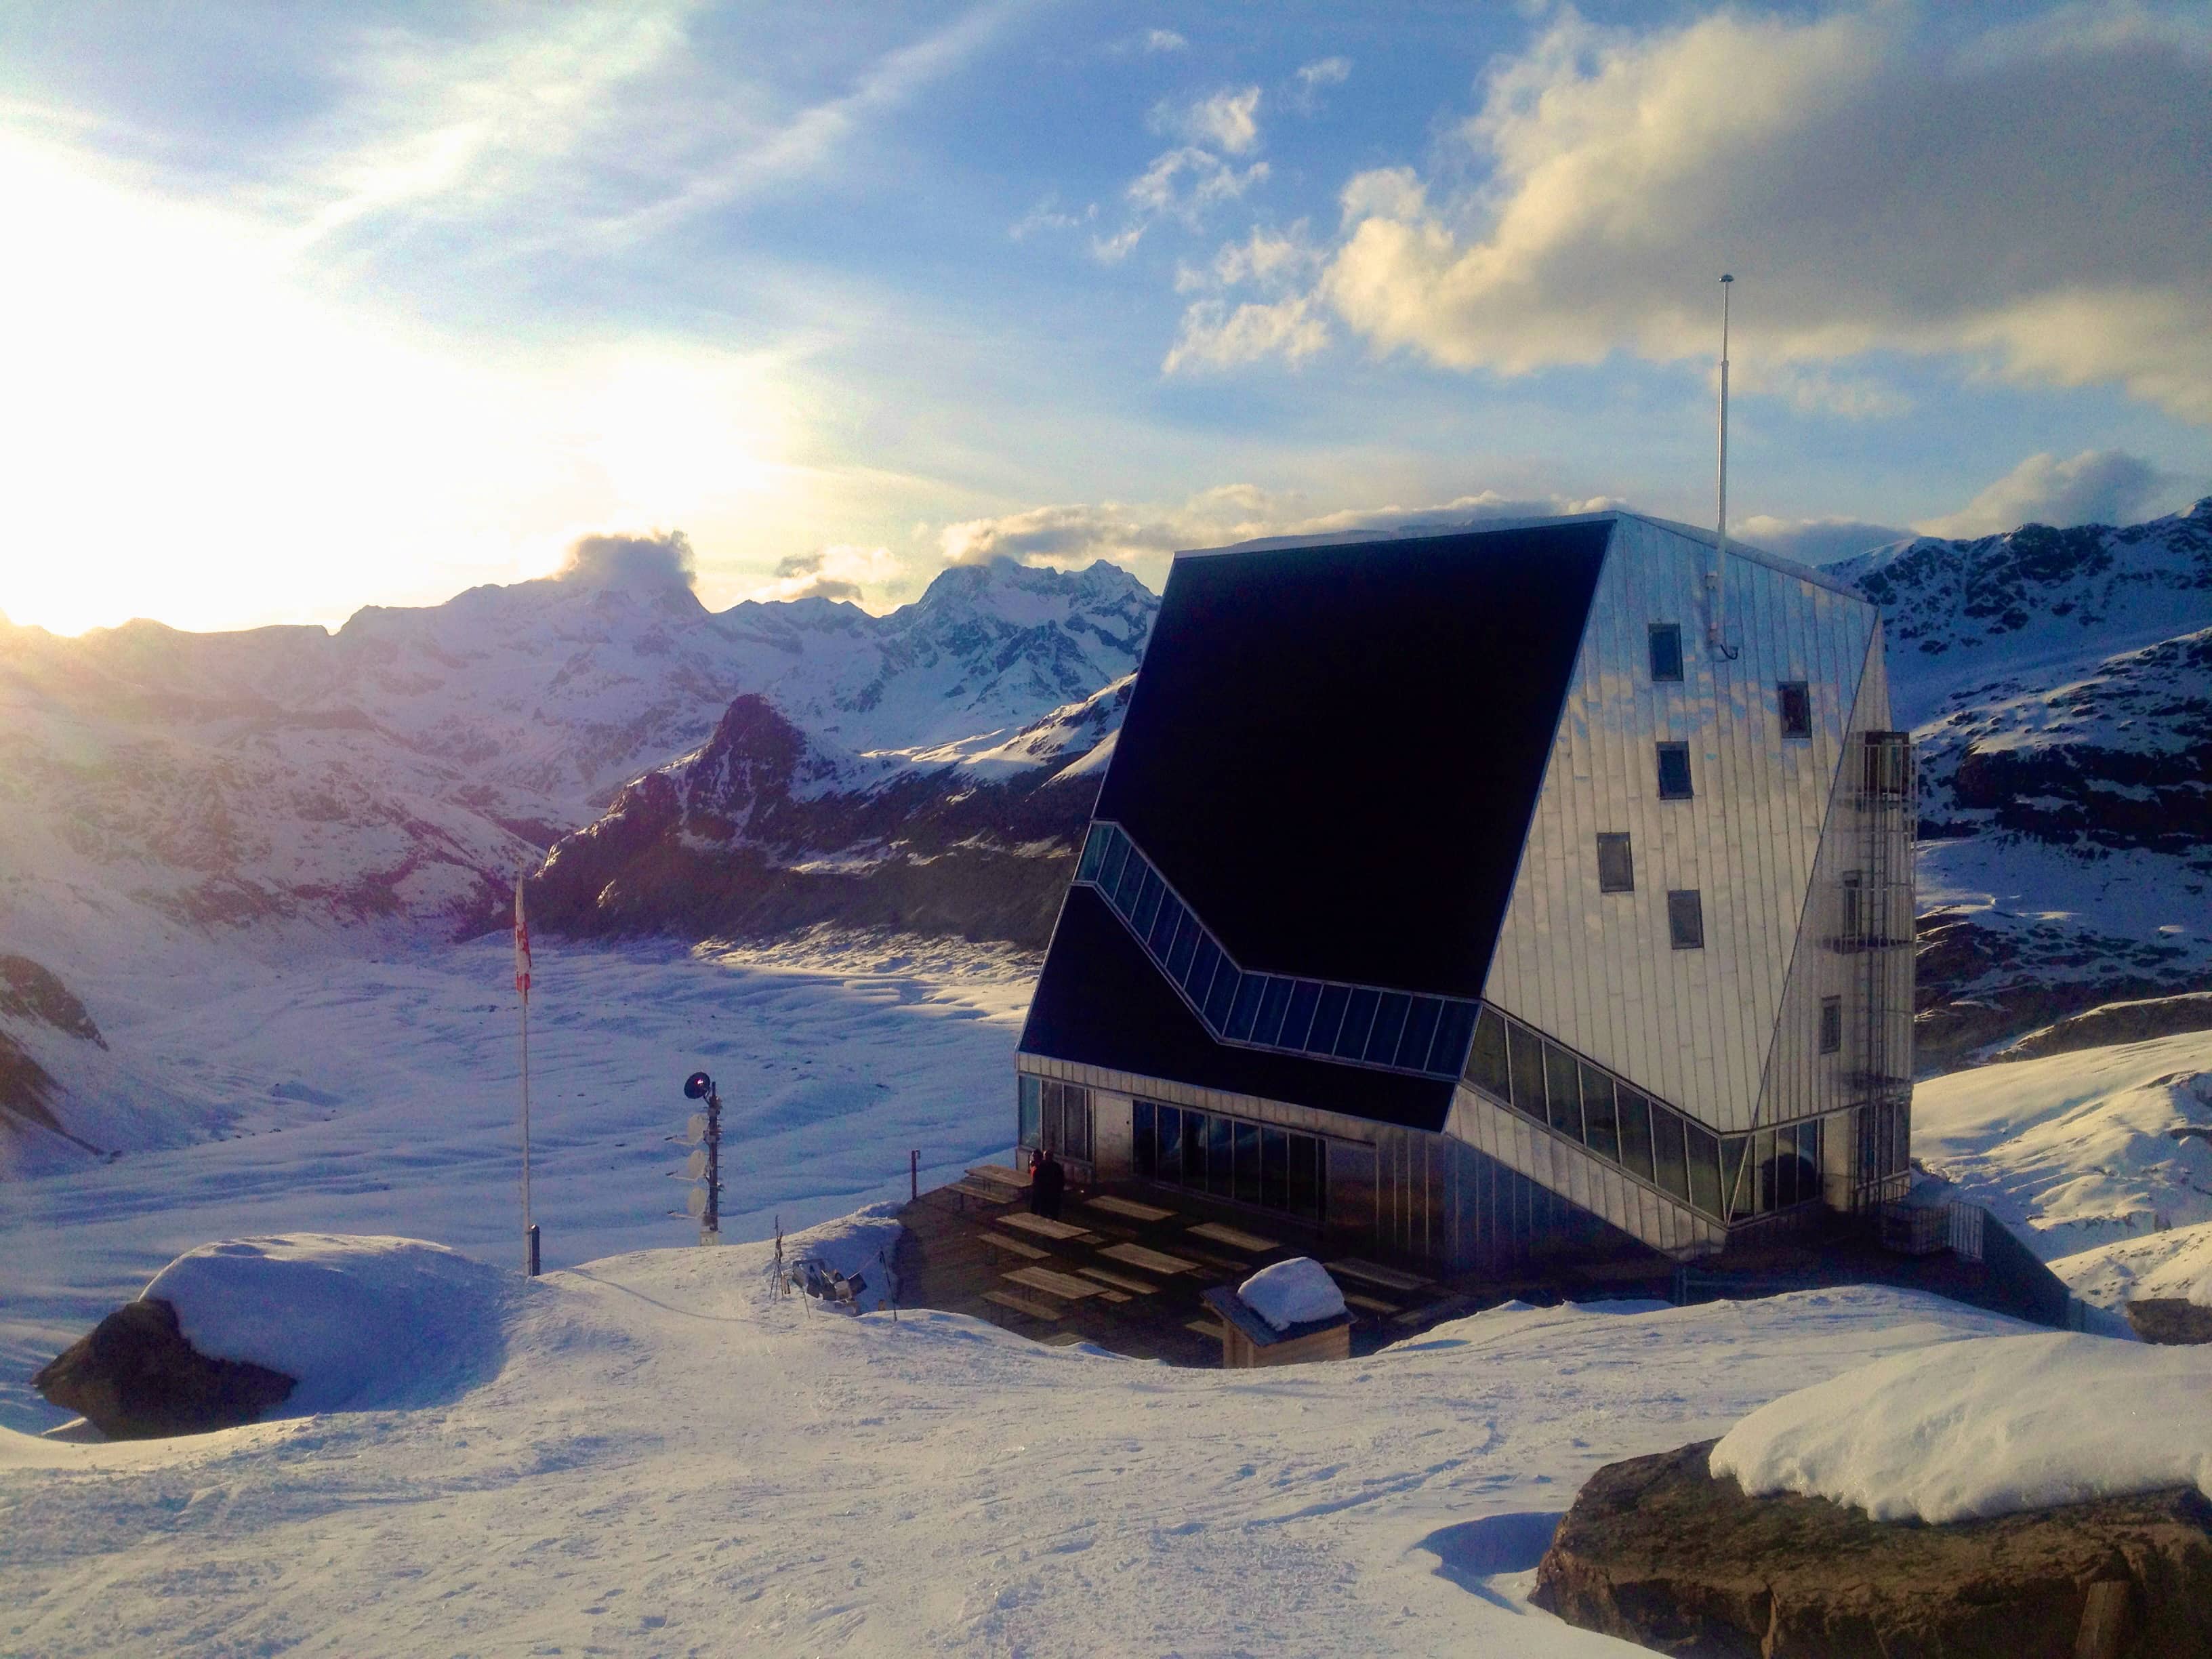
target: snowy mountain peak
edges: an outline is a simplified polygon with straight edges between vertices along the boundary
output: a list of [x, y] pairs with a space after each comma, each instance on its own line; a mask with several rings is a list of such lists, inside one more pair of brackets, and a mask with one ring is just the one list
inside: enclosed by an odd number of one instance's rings
[[1947, 697], [1997, 672], [2007, 674], [2077, 662], [2085, 667], [2122, 649], [2145, 646], [2212, 623], [2212, 498], [2185, 512], [2131, 526], [2086, 526], [2062, 529], [2033, 523], [2001, 534], [1968, 539], [1914, 538], [1825, 567], [1827, 572], [1884, 609], [1903, 721], [1913, 725], [1929, 717]]

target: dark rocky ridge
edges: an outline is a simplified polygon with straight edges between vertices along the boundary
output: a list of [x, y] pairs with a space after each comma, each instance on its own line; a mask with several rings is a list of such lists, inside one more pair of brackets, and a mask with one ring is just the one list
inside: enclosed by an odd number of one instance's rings
[[1707, 1469], [1711, 1441], [1605, 1466], [1582, 1489], [1540, 1566], [1533, 1600], [1571, 1624], [1618, 1637], [1663, 1654], [1752, 1659], [2073, 1659], [2093, 1598], [2116, 1613], [2118, 1643], [2092, 1650], [2112, 1658], [2199, 1659], [2212, 1655], [2212, 1506], [2193, 1487], [1942, 1526], [1876, 1522], [1851, 1507], [1789, 1494], [1754, 1499]]
[[529, 885], [532, 916], [540, 927], [578, 933], [767, 938], [820, 923], [1004, 941], [1040, 950], [1047, 941], [1097, 794], [1099, 771], [1062, 776], [1091, 746], [1081, 739], [1117, 723], [1129, 682], [1126, 681], [1031, 729], [1054, 742], [1075, 732], [1048, 761], [994, 781], [952, 764], [904, 768], [886, 779], [843, 785], [840, 758], [827, 753], [762, 696], [734, 700], [704, 749], [629, 786], [599, 823], [558, 842]]

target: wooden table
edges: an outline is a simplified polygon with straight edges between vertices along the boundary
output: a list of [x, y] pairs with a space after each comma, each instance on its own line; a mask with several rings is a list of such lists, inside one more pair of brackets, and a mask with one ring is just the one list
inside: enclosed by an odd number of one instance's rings
[[1102, 1256], [1152, 1273], [1165, 1274], [1199, 1272], [1199, 1264], [1187, 1259], [1133, 1243], [1124, 1243], [1110, 1246], [1098, 1252]]
[[1096, 1243], [1097, 1237], [1079, 1225], [1024, 1212], [1018, 1212], [997, 1218], [998, 1225], [1016, 1229], [1059, 1242]]
[[1189, 1235], [1237, 1249], [1252, 1252], [1264, 1252], [1281, 1248], [1280, 1242], [1255, 1235], [1220, 1223], [1208, 1222], [1188, 1228]]
[[1066, 1300], [1073, 1301], [1106, 1294], [1107, 1287], [1091, 1280], [1031, 1266], [1006, 1274], [1006, 1280]]
[[1129, 1218], [1149, 1223], [1156, 1223], [1170, 1218], [1175, 1212], [1171, 1210], [1143, 1203], [1111, 1194], [1105, 1194], [1083, 1200], [1087, 1206]]

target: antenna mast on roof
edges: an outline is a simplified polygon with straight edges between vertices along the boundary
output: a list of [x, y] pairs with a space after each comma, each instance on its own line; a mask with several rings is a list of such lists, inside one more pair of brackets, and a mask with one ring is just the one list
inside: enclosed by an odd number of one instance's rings
[[1727, 500], [1729, 363], [1728, 349], [1729, 290], [1734, 280], [1729, 273], [1719, 276], [1723, 307], [1719, 385], [1717, 542], [1713, 566], [1709, 573], [1708, 644], [1713, 653], [1732, 660], [1737, 653], [1728, 649], [1724, 642], [1724, 591], [1728, 532]]

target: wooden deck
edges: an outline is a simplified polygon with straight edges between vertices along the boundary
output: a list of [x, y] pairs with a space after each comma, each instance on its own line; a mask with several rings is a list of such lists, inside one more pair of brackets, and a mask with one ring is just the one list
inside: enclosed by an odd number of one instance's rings
[[[1323, 1254], [1316, 1240], [1279, 1239], [1225, 1222], [1218, 1212], [1172, 1207], [1162, 1194], [1106, 1189], [1069, 1194], [1066, 1209], [1074, 1220], [1047, 1221], [1029, 1214], [1024, 1180], [1016, 1171], [986, 1167], [969, 1171], [957, 1183], [923, 1194], [902, 1210], [904, 1233], [895, 1261], [901, 1304], [970, 1314], [1045, 1343], [1087, 1341], [1118, 1352], [1186, 1366], [1217, 1367], [1223, 1362], [1219, 1322], [1201, 1299], [1208, 1286], [1235, 1285], [1262, 1267], [1294, 1255]], [[1443, 1288], [1407, 1273], [1361, 1261], [1340, 1281], [1353, 1297], [1354, 1352], [1365, 1352], [1410, 1334], [1408, 1313], [1443, 1299]]]

